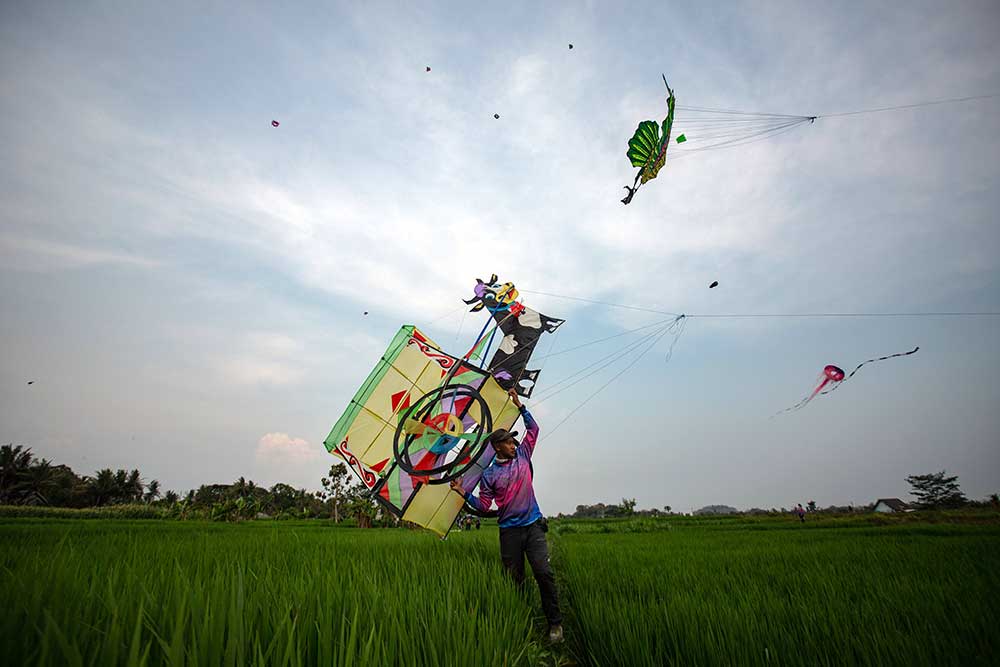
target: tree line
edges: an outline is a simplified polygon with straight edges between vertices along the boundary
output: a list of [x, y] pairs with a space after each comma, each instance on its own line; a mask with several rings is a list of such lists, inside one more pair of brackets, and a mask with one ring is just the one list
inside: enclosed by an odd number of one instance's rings
[[[312, 492], [283, 483], [262, 487], [242, 477], [232, 483], [203, 485], [182, 495], [170, 490], [162, 492], [159, 480], [146, 481], [137, 469], [100, 469], [92, 476], [76, 474], [68, 465], [55, 465], [20, 445], [9, 444], [0, 447], [0, 505], [16, 505], [85, 508], [140, 504], [157, 508], [167, 517], [230, 520], [262, 518], [329, 518], [338, 523], [347, 518], [361, 526], [397, 525], [396, 518], [383, 511], [363, 485], [352, 482], [353, 476], [343, 463], [331, 465], [328, 474], [321, 479], [321, 490]], [[994, 493], [985, 501], [969, 501], [961, 490], [957, 477], [941, 472], [906, 477], [916, 500], [910, 505], [915, 509], [951, 509], [965, 507], [1000, 506], [1000, 498]], [[636, 498], [623, 498], [619, 504], [579, 504], [571, 515], [559, 514], [560, 518], [605, 518], [672, 515], [672, 507], [636, 509]], [[744, 512], [725, 505], [709, 505], [694, 514], [784, 514], [792, 510], [753, 508]], [[809, 512], [843, 513], [872, 510], [875, 505], [818, 507], [812, 499], [806, 504]]]
[[[994, 507], [1000, 509], [1000, 495], [994, 493], [982, 501], [969, 500], [961, 490], [957, 475], [949, 476], [946, 471], [919, 475], [911, 475], [905, 478], [911, 487], [911, 494], [916, 499], [909, 504], [910, 508], [922, 510], [957, 509], [968, 507]], [[559, 514], [559, 518], [609, 518], [639, 516], [659, 516], [672, 514], [672, 507], [667, 505], [661, 510], [657, 508], [636, 510], [636, 499], [623, 498], [619, 504], [608, 504], [602, 503], [578, 505], [572, 514]], [[697, 515], [727, 514], [774, 515], [786, 514], [794, 511], [785, 507], [765, 509], [756, 507], [745, 511], [726, 505], [708, 505], [692, 512]], [[818, 507], [814, 500], [808, 500], [805, 509], [809, 512], [844, 513], [874, 511], [875, 503], [857, 506], [852, 505], [842, 506], [833, 505], [823, 508]]]
[[66, 465], [55, 465], [47, 459], [38, 457], [27, 447], [10, 444], [0, 447], [0, 505], [15, 505], [75, 508], [92, 508], [125, 505], [145, 505], [158, 508], [168, 517], [231, 520], [259, 518], [330, 518], [337, 522], [349, 518], [364, 527], [389, 521], [362, 484], [351, 484], [351, 473], [344, 464], [332, 465], [326, 477], [322, 478], [320, 491], [311, 492], [280, 482], [270, 487], [260, 486], [242, 477], [230, 484], [207, 484], [180, 494], [172, 490], [162, 491], [160, 481], [153, 479], [147, 482], [138, 469], [100, 469], [93, 475], [79, 475]]

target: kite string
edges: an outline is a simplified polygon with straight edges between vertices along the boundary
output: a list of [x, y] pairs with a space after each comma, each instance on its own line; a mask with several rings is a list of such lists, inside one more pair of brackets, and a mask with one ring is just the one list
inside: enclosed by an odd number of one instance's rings
[[438, 322], [458, 312], [459, 309], [463, 309], [466, 307], [463, 305], [449, 311], [429, 321], [426, 326], [430, 327], [429, 326]]
[[463, 307], [463, 315], [461, 320], [453, 342], [453, 347], [457, 347], [461, 332], [464, 327], [464, 323], [467, 317], [469, 311]]
[[[689, 319], [698, 318], [791, 318], [800, 317], [804, 318], [865, 317], [936, 317], [963, 316], [1000, 316], [1000, 311], [931, 311], [927, 312], [862, 312], [776, 313], [722, 314], [688, 314], [684, 316]], [[521, 292], [590, 303], [611, 307], [649, 312], [676, 317], [677, 313], [639, 306], [587, 299], [573, 296], [527, 290], [520, 290]]]
[[813, 116], [805, 116], [759, 112], [752, 112], [727, 109], [718, 109], [693, 106], [677, 105], [675, 109], [698, 113], [714, 113], [726, 115], [736, 115], [781, 118], [797, 118], [814, 119], [866, 114], [937, 105], [951, 103], [955, 103], [1000, 97], [1000, 93], [987, 94], [943, 99], [876, 108], [863, 109], [843, 112], [817, 114]]
[[985, 99], [1000, 97], [1000, 92], [990, 94], [952, 98], [908, 104], [877, 108], [825, 114], [818, 115], [817, 117], [833, 117], [875, 113], [904, 109], [920, 107]]
[[549, 353], [535, 360], [539, 360], [542, 362], [538, 369], [538, 371], [535, 376], [535, 384], [537, 384], [538, 379], [541, 375], [542, 370], [544, 370], [547, 364], [547, 359], [552, 356], [552, 350], [556, 342], [556, 338], [561, 330], [561, 326], [559, 326], [552, 335], [552, 341], [549, 347]]
[[686, 319], [680, 318], [673, 323], [677, 325], [677, 329], [676, 334], [671, 342], [665, 357], [665, 363], [669, 363], [672, 358], [675, 346], [679, 340], [686, 326]]
[[[654, 337], [669, 327], [669, 325], [649, 333], [602, 357], [573, 373], [548, 386], [536, 403], [540, 403], [583, 381], [626, 356], [650, 339]], [[595, 367], [599, 367], [561, 389], [555, 390], [558, 386]]]
[[601, 305], [654, 313], [676, 317], [680, 313], [671, 313], [646, 307], [632, 306], [601, 301], [578, 297], [521, 289], [522, 293], [534, 294], [569, 300], [573, 300]]
[[[536, 361], [543, 361], [542, 367], [544, 368], [546, 359], [557, 356], [633, 333], [661, 325], [673, 322], [676, 316], [667, 320], [661, 320], [615, 334], [586, 342], [581, 344], [552, 352], [556, 342], [555, 338], [560, 329], [554, 332], [548, 353], [540, 357], [535, 357]], [[617, 354], [623, 348], [619, 348], [592, 364], [548, 387], [540, 393], [543, 394], [563, 382], [588, 369], [597, 363]], [[527, 348], [523, 348], [507, 357], [508, 362], [518, 356], [527, 352]], [[637, 341], [633, 341], [625, 346], [633, 345]]]
[[547, 357], [557, 356], [586, 347], [610, 340], [646, 329], [671, 322], [673, 318], [669, 320], [660, 320], [643, 326], [628, 330], [609, 336], [590, 341], [554, 352], [550, 352], [546, 355], [538, 359], [542, 360], [549, 358]]
[[[557, 356], [616, 338], [671, 322], [676, 316], [666, 320], [661, 320], [615, 334], [586, 342], [578, 345], [552, 352], [551, 348], [554, 347], [555, 339], [550, 346], [550, 352], [543, 356], [539, 357], [535, 357], [536, 361], [542, 360], [543, 361], [550, 357]], [[511, 355], [507, 358], [508, 363], [512, 359], [526, 352], [526, 348], [522, 348]], [[558, 328], [555, 333], [558, 334]]]
[[[755, 112], [682, 105], [675, 106], [680, 115], [676, 122], [688, 141], [716, 141], [716, 143], [694, 147], [676, 148], [675, 152], [686, 154], [702, 151], [746, 145], [785, 133], [804, 123], [813, 123], [818, 119], [868, 114], [1000, 97], [1000, 93], [951, 98], [875, 108], [811, 115], [798, 115]], [[686, 114], [694, 114], [690, 121], [686, 120]], [[689, 137], [687, 132], [694, 132]]]
[[686, 154], [724, 147], [733, 147], [745, 145], [780, 135], [800, 125], [804, 121], [796, 121], [779, 125], [773, 128], [745, 135], [741, 135], [734, 138], [703, 146], [694, 148], [679, 149], [679, 152]]
[[680, 315], [674, 323], [666, 327], [652, 340], [648, 346], [627, 365], [610, 378], [602, 385], [570, 411], [547, 435], [551, 436], [559, 428], [574, 414], [608, 386], [632, 367], [668, 333], [673, 329], [675, 324], [683, 319], [685, 315]]

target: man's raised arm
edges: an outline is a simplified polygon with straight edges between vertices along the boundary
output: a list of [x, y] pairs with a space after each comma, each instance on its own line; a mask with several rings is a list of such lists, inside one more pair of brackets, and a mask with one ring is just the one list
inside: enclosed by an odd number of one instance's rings
[[523, 419], [526, 431], [524, 436], [521, 441], [521, 445], [525, 450], [528, 457], [531, 457], [537, 441], [539, 430], [537, 423], [522, 402], [517, 394], [515, 389], [511, 388], [508, 392], [514, 404], [519, 410]]
[[532, 455], [538, 438], [539, 430], [537, 423], [525, 406], [521, 405], [520, 410], [525, 426], [526, 432], [520, 443], [525, 449], [529, 457]]

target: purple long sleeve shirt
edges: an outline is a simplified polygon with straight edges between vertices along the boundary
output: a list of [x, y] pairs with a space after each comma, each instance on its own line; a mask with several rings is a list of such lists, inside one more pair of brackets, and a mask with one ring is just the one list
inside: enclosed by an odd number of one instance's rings
[[470, 492], [465, 496], [469, 503], [482, 511], [488, 511], [494, 502], [499, 508], [499, 526], [503, 528], [527, 526], [542, 518], [542, 514], [536, 500], [533, 488], [533, 475], [531, 467], [531, 459], [538, 437], [539, 427], [526, 408], [520, 408], [526, 432], [517, 448], [513, 459], [505, 460], [495, 459], [484, 472], [479, 483], [480, 492], [478, 498]]

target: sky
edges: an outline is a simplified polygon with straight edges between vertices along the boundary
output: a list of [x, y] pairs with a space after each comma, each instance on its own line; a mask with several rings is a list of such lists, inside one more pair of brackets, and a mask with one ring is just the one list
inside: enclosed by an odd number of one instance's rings
[[[634, 497], [639, 506], [689, 510], [720, 502], [740, 508], [869, 503], [880, 497], [909, 498], [906, 475], [948, 470], [972, 499], [1000, 491], [1000, 316], [718, 318], [695, 315], [1000, 311], [1000, 98], [830, 118], [827, 114], [1000, 92], [1000, 7], [995, 3], [599, 3], [42, 3], [11, 0], [0, 4], [0, 438], [87, 475], [103, 467], [132, 469], [177, 491], [246, 477], [266, 486], [280, 481], [315, 490], [334, 459], [321, 444], [401, 324], [415, 324], [455, 354], [470, 346], [485, 317], [464, 307], [476, 279], [495, 273], [522, 289], [526, 304], [567, 323], [539, 344], [539, 392], [637, 338], [636, 333], [546, 359], [540, 357], [661, 320], [666, 316], [562, 298], [573, 297], [692, 315], [667, 360], [669, 337], [596, 395], [625, 361], [531, 407], [543, 434], [535, 456], [536, 494], [546, 514]], [[619, 201], [635, 175], [624, 151], [637, 122], [664, 115], [663, 72], [681, 105], [821, 116], [816, 122], [768, 141], [672, 159], [626, 208]], [[848, 384], [797, 412], [770, 417], [802, 398], [827, 363], [845, 367], [919, 346], [918, 354], [864, 367]]]

